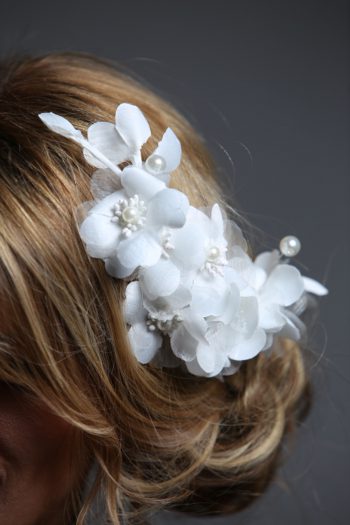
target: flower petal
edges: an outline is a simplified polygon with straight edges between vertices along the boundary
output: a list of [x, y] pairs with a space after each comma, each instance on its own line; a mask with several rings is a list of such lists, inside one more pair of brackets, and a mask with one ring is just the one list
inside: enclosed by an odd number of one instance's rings
[[167, 296], [163, 297], [158, 297], [155, 299], [149, 299], [145, 293], [144, 300], [144, 304], [147, 310], [152, 314], [156, 316], [160, 311], [164, 311], [169, 317], [174, 310], [178, 310], [188, 306], [191, 300], [191, 293], [186, 287], [181, 284], [173, 293]]
[[284, 310], [283, 314], [285, 318], [286, 323], [278, 334], [279, 336], [291, 339], [296, 341], [300, 340], [302, 336], [306, 334], [306, 327], [299, 317], [289, 310]]
[[229, 353], [230, 358], [238, 361], [250, 359], [254, 357], [264, 348], [266, 341], [266, 334], [264, 330], [259, 327], [253, 334], [250, 338], [244, 339], [238, 343], [235, 344], [232, 349]]
[[166, 163], [166, 167], [164, 171], [168, 173], [174, 171], [178, 166], [181, 160], [181, 144], [177, 137], [171, 128], [167, 128], [162, 138], [157, 147], [151, 155], [158, 155], [164, 158]]
[[179, 285], [180, 281], [180, 271], [170, 260], [160, 259], [155, 265], [145, 268], [140, 271], [140, 281], [148, 296], [156, 298], [158, 297], [167, 296], [173, 293]]
[[274, 338], [274, 334], [272, 333], [266, 333], [266, 341], [264, 346], [261, 351], [265, 351], [271, 349], [272, 343], [273, 345]]
[[229, 324], [235, 316], [239, 306], [240, 297], [238, 288], [234, 284], [230, 285], [219, 276], [215, 276], [211, 282], [204, 286], [197, 283], [199, 279], [196, 280], [195, 285], [191, 288], [192, 298], [191, 307], [197, 314], [203, 317], [213, 316], [219, 318], [219, 320], [225, 324]]
[[141, 230], [132, 234], [129, 238], [121, 241], [117, 249], [117, 255], [122, 265], [133, 270], [140, 266], [146, 267], [155, 264], [159, 259], [162, 252], [162, 248], [155, 238], [149, 233], [143, 230]]
[[189, 208], [189, 204], [187, 196], [183, 193], [175, 189], [170, 189], [166, 188], [156, 194], [149, 203], [149, 208], [147, 216], [147, 220], [149, 224], [157, 226], [166, 226], [174, 228], [179, 228], [183, 226], [185, 222], [187, 212]]
[[254, 290], [259, 291], [262, 287], [266, 281], [267, 275], [263, 269], [258, 266], [254, 264], [249, 264], [246, 268], [242, 270], [241, 274], [249, 286], [253, 288]]
[[117, 107], [116, 114], [116, 123], [115, 125], [116, 129], [126, 144], [135, 152], [141, 148], [143, 144], [147, 141], [151, 134], [151, 131], [148, 123], [142, 112], [137, 106], [126, 103], [122, 103]]
[[305, 291], [310, 292], [319, 296], [327, 295], [329, 292], [327, 288], [323, 285], [317, 281], [311, 278], [304, 276], [302, 276], [302, 278], [304, 283]]
[[276, 332], [280, 330], [284, 326], [285, 322], [285, 318], [283, 316], [281, 312], [281, 306], [274, 304], [259, 304], [259, 326], [264, 329], [270, 331]]
[[255, 330], [257, 328], [259, 316], [258, 303], [256, 296], [249, 296], [247, 297], [241, 297], [239, 307], [237, 314], [235, 318], [232, 322], [232, 325], [237, 332], [244, 335], [249, 337]]
[[[129, 159], [130, 150], [115, 128], [114, 124], [107, 122], [96, 122], [89, 127], [87, 133], [89, 142], [111, 161], [117, 164], [121, 163]], [[89, 157], [93, 155], [88, 151]], [[101, 163], [96, 159], [99, 164]]]
[[86, 248], [87, 252], [91, 257], [106, 258], [114, 254], [118, 245], [121, 232], [119, 225], [111, 221], [111, 218], [107, 216], [94, 213], [90, 213], [81, 224], [79, 232], [82, 239], [86, 244]]
[[[223, 267], [223, 274], [225, 281], [229, 284], [235, 284], [240, 291], [247, 290], [247, 294], [245, 295], [251, 295], [255, 293], [250, 287], [247, 287], [247, 283], [243, 278], [239, 272], [230, 266], [230, 262], [229, 260], [228, 264]], [[250, 291], [250, 293], [248, 293], [248, 288]]]
[[122, 279], [129, 276], [133, 273], [134, 269], [135, 268], [128, 268], [123, 266], [120, 262], [117, 256], [115, 255], [116, 256], [111, 256], [105, 259], [105, 268], [108, 274], [115, 278]]
[[240, 292], [238, 287], [233, 283], [231, 283], [229, 293], [225, 302], [224, 309], [220, 316], [220, 321], [226, 324], [230, 324], [235, 317], [242, 303], [243, 298], [240, 297]]
[[145, 320], [146, 314], [146, 310], [143, 305], [143, 299], [140, 284], [138, 281], [133, 281], [128, 284], [126, 288], [125, 295], [125, 300], [123, 305], [124, 315], [125, 320], [128, 324], [132, 325], [137, 323], [141, 323]]
[[182, 323], [178, 328], [174, 330], [170, 337], [171, 346], [173, 351], [176, 356], [184, 361], [191, 361], [195, 357], [198, 344], [198, 341], [188, 332]]
[[186, 269], [197, 268], [201, 267], [204, 263], [206, 258], [205, 243], [206, 239], [205, 232], [195, 224], [191, 222], [189, 223], [185, 223], [184, 227], [173, 231], [171, 241], [175, 248], [171, 255], [178, 260]]
[[[111, 194], [117, 191], [122, 191], [120, 177], [110, 170], [105, 168], [103, 169], [99, 169], [94, 172], [91, 178], [90, 188], [93, 195], [96, 201], [100, 201], [107, 197]], [[127, 195], [124, 193], [125, 197]]]
[[183, 320], [183, 324], [187, 331], [198, 341], [202, 341], [203, 343], [207, 343], [205, 335], [206, 334], [208, 325], [206, 321], [191, 308], [185, 308], [181, 313]]
[[278, 250], [276, 249], [277, 250], [268, 251], [260, 253], [254, 260], [254, 264], [258, 266], [263, 269], [266, 273], [268, 275], [269, 275], [279, 262], [280, 258], [280, 254]]
[[218, 236], [223, 236], [224, 232], [224, 225], [222, 213], [220, 207], [216, 202], [212, 207], [211, 212], [211, 219], [215, 226], [215, 235]]
[[127, 198], [124, 190], [119, 190], [108, 195], [100, 201], [97, 201], [93, 208], [90, 210], [89, 214], [103, 215], [107, 217], [112, 218], [114, 214], [113, 209], [114, 205], [121, 199]]
[[144, 323], [136, 323], [129, 329], [128, 334], [129, 340], [133, 351], [138, 361], [143, 364], [149, 363], [153, 358], [160, 347], [162, 343], [162, 336], [155, 331], [150, 331]]
[[227, 219], [225, 221], [225, 226], [224, 235], [226, 239], [229, 248], [228, 253], [229, 259], [234, 253], [236, 257], [238, 248], [243, 253], [247, 252], [248, 248], [247, 242], [244, 237], [241, 229], [233, 220]]
[[201, 377], [207, 377], [210, 375], [205, 373], [205, 372], [200, 366], [197, 360], [197, 358], [194, 358], [194, 359], [190, 361], [186, 361], [186, 363], [185, 363], [188, 370], [191, 374]]
[[226, 289], [226, 293], [221, 290], [217, 290], [214, 286], [205, 286], [195, 285], [191, 290], [192, 296], [191, 307], [196, 313], [202, 317], [213, 316], [220, 316], [224, 310], [226, 303], [228, 292]]
[[129, 196], [132, 196], [138, 194], [147, 200], [149, 200], [160, 191], [164, 190], [165, 186], [164, 182], [163, 182], [142, 169], [132, 166], [128, 166], [121, 172], [121, 180], [122, 184]]
[[279, 304], [284, 306], [288, 306], [298, 300], [304, 290], [304, 285], [303, 280], [299, 271], [296, 267], [285, 264], [280, 264], [276, 266], [268, 277], [261, 293], [263, 300], [266, 302]]
[[200, 367], [205, 373], [210, 374], [215, 367], [216, 363], [216, 349], [211, 347], [213, 345], [205, 344], [199, 344], [197, 351], [197, 361]]
[[222, 371], [222, 375], [226, 376], [227, 375], [231, 375], [238, 371], [240, 367], [241, 363], [237, 361], [230, 361], [230, 365], [225, 367]]

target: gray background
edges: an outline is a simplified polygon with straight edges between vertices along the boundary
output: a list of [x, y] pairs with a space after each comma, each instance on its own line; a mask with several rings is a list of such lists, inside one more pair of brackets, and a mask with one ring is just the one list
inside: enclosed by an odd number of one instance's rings
[[[274, 248], [282, 236], [292, 232], [300, 237], [303, 247], [298, 260], [301, 270], [325, 283], [330, 288], [330, 295], [321, 301], [321, 313], [314, 336], [317, 346], [313, 369], [316, 397], [312, 413], [299, 431], [292, 453], [267, 494], [250, 509], [236, 516], [209, 520], [213, 524], [269, 525], [280, 524], [349, 524], [350, 425], [349, 408], [350, 391], [349, 304], [350, 297], [349, 198], [348, 120], [349, 116], [349, 5], [343, 1], [249, 1], [169, 1], [110, 1], [86, 2], [63, 0], [57, 2], [2, 0], [0, 22], [1, 54], [17, 51], [83, 50], [114, 59], [136, 72], [178, 106], [203, 133], [230, 183], [237, 207], [262, 232], [260, 248]], [[156, 517], [155, 523], [204, 523], [203, 519], [192, 520], [176, 515]]]

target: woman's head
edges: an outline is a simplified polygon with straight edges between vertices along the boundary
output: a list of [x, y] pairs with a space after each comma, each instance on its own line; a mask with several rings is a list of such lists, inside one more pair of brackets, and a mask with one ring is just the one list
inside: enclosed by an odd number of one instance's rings
[[[83, 508], [79, 520], [84, 518], [86, 497], [85, 481], [92, 464], [96, 469], [95, 489], [101, 492], [110, 516], [116, 524], [126, 507], [135, 511], [170, 506], [183, 510], [210, 513], [240, 509], [265, 489], [276, 465], [282, 437], [295, 421], [297, 407], [307, 386], [299, 347], [288, 340], [276, 339], [273, 352], [248, 362], [235, 374], [222, 380], [192, 377], [177, 370], [159, 369], [139, 364], [130, 349], [122, 308], [126, 283], [111, 278], [106, 272], [102, 261], [89, 259], [79, 238], [73, 215], [75, 209], [82, 201], [91, 199], [90, 180], [93, 168], [84, 163], [79, 146], [47, 130], [37, 116], [40, 112], [51, 111], [68, 118], [82, 132], [95, 121], [113, 121], [116, 105], [126, 100], [140, 107], [151, 125], [153, 138], [144, 147], [143, 153], [147, 158], [168, 125], [174, 130], [182, 143], [181, 177], [175, 177], [172, 185], [187, 194], [192, 205], [203, 206], [222, 201], [223, 192], [215, 178], [213, 165], [200, 138], [186, 120], [166, 102], [114, 67], [91, 57], [69, 54], [58, 54], [4, 64], [1, 72], [0, 103], [0, 294], [1, 307], [0, 378], [4, 391], [5, 406], [0, 408], [6, 416], [6, 398], [18, 423], [12, 434], [21, 435], [26, 413], [30, 422], [28, 433], [32, 448], [14, 440], [14, 448], [32, 464], [27, 480], [35, 486], [51, 487], [47, 494], [41, 491], [31, 518], [25, 517], [17, 525], [30, 525], [46, 519], [47, 506], [38, 504], [54, 496], [50, 509], [62, 503], [70, 520]], [[10, 496], [0, 501], [0, 516], [6, 520], [26, 474], [24, 467], [16, 470], [12, 461], [5, 461], [2, 490]], [[37, 466], [56, 454], [57, 449], [64, 467], [50, 478]], [[0, 438], [11, 440], [11, 432], [0, 412]], [[61, 493], [56, 493], [57, 475], [66, 481], [60, 484]], [[10, 486], [11, 475], [16, 482]]]

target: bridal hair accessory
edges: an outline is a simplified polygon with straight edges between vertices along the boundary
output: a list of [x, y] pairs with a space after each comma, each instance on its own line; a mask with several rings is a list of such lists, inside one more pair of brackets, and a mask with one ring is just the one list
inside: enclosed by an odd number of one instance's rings
[[329, 292], [321, 283], [303, 275], [288, 261], [300, 251], [300, 242], [295, 236], [285, 236], [277, 249], [261, 253], [253, 260], [247, 252], [247, 244], [238, 225], [229, 219], [216, 202], [210, 209], [198, 209], [190, 205], [187, 196], [180, 191], [168, 187], [171, 172], [179, 166], [181, 158], [181, 145], [173, 131], [168, 127], [154, 152], [143, 162], [140, 150], [151, 134], [150, 126], [139, 108], [124, 102], [117, 107], [115, 123], [97, 122], [88, 127], [87, 138], [66, 119], [53, 113], [42, 113], [38, 116], [51, 130], [80, 144], [87, 163], [97, 168], [92, 177], [91, 188], [94, 199], [79, 206], [77, 212], [79, 232], [90, 257], [104, 259], [106, 271], [115, 278], [127, 280], [124, 314], [132, 349], [138, 361], [144, 364], [151, 362], [158, 366], [185, 366], [189, 372], [198, 376], [220, 377], [234, 373], [241, 363], [272, 347], [275, 335], [298, 340], [305, 336], [306, 328], [300, 317], [311, 300], [310, 294], [325, 295]]

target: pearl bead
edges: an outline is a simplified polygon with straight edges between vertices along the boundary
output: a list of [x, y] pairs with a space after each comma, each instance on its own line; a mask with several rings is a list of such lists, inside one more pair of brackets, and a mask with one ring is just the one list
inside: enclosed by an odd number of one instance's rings
[[165, 160], [162, 156], [154, 154], [147, 158], [145, 165], [146, 170], [150, 172], [151, 173], [159, 173], [164, 172], [166, 168], [166, 164]]
[[127, 206], [124, 210], [123, 209], [122, 216], [123, 220], [127, 223], [132, 223], [136, 222], [139, 218], [139, 214], [138, 210], [134, 207]]
[[220, 251], [218, 247], [214, 246], [210, 248], [208, 255], [208, 259], [211, 260], [215, 260], [220, 255]]
[[287, 257], [292, 257], [296, 256], [299, 252], [301, 248], [301, 244], [299, 239], [294, 236], [290, 235], [285, 237], [281, 240], [279, 245], [281, 253]]

